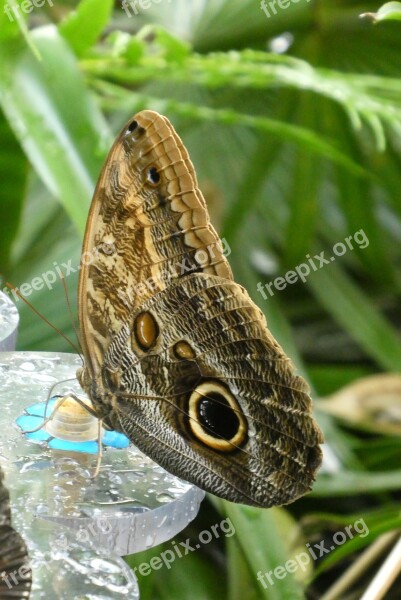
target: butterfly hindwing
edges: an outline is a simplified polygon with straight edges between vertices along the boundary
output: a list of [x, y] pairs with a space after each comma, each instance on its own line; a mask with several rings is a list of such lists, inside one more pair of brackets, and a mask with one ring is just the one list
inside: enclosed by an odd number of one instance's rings
[[[264, 506], [287, 503], [310, 489], [321, 455], [319, 445], [321, 436], [311, 417], [311, 404], [307, 387], [303, 379], [294, 375], [291, 363], [266, 329], [264, 317], [243, 289], [232, 281], [202, 274], [192, 274], [185, 279], [174, 281], [170, 287], [147, 300], [124, 326], [106, 353], [103, 372], [117, 397], [118, 419], [122, 428], [140, 449], [165, 468], [205, 489], [222, 497], [239, 502]], [[151, 349], [140, 348], [133, 325], [138, 314], [150, 314], [157, 324], [157, 336]]]

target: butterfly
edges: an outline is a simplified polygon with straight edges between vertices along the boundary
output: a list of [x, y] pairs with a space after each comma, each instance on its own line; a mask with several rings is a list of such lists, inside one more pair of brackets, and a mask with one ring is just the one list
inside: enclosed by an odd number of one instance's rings
[[321, 462], [322, 435], [313, 418], [308, 386], [295, 372], [291, 362], [269, 331], [263, 313], [253, 302], [245, 289], [234, 281], [222, 242], [211, 224], [205, 201], [198, 187], [195, 171], [185, 147], [167, 118], [147, 109], [137, 114], [125, 125], [113, 144], [100, 175], [90, 208], [83, 245], [78, 292], [78, 306], [84, 366], [77, 374], [79, 382], [91, 400], [99, 417], [112, 427], [126, 434], [137, 447], [169, 472], [227, 500], [260, 507], [287, 504], [310, 490]]
[[4, 484], [4, 477], [3, 472], [0, 467], [0, 600], [20, 600], [29, 598], [32, 581], [31, 574], [31, 570], [28, 564], [28, 555], [26, 546], [21, 536], [15, 531], [11, 525], [11, 521], [10, 500], [9, 493]]

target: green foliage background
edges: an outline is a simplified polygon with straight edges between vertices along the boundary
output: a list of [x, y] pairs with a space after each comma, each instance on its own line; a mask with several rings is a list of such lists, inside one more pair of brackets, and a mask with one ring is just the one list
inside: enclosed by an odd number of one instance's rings
[[[216, 226], [232, 248], [230, 260], [236, 276], [264, 311], [274, 334], [312, 384], [315, 397], [326, 395], [366, 374], [401, 370], [400, 320], [401, 162], [401, 24], [391, 20], [375, 25], [358, 14], [377, 11], [379, 5], [371, 1], [319, 0], [297, 2], [268, 19], [256, 0], [165, 0], [128, 17], [119, 3], [106, 0], [62, 1], [34, 9], [28, 18], [21, 9], [12, 21], [0, 10], [0, 273], [17, 287], [69, 261], [77, 266], [88, 207], [100, 168], [116, 132], [130, 115], [146, 107], [168, 115], [189, 149]], [[318, 409], [316, 414], [337, 467], [321, 472], [312, 495], [287, 508], [259, 511], [208, 498], [200, 515], [182, 537], [193, 536], [228, 515], [236, 527], [236, 536], [215, 542], [140, 581], [142, 598], [255, 599], [319, 598], [361, 551], [381, 534], [401, 527], [399, 507], [401, 480], [399, 437], [368, 434], [358, 427], [345, 427]], [[265, 590], [256, 579], [257, 571], [268, 572], [302, 549], [307, 541], [318, 541], [362, 516], [370, 528], [369, 536], [348, 541], [305, 573], [289, 574]], [[266, 301], [257, 293], [256, 282], [268, 282], [305, 260], [305, 256], [327, 250], [362, 228], [370, 240], [368, 248], [354, 250], [308, 278], [306, 284], [293, 285]], [[69, 351], [67, 344], [20, 302], [21, 324], [19, 348], [24, 350]], [[61, 282], [33, 293], [27, 298], [58, 328], [74, 339]], [[359, 598], [370, 577], [364, 574], [343, 598]], [[133, 566], [159, 553], [159, 548], [129, 559]], [[76, 273], [66, 280], [75, 307]], [[271, 52], [281, 43], [289, 48], [281, 54]], [[17, 0], [9, 0], [8, 6], [17, 12]]]

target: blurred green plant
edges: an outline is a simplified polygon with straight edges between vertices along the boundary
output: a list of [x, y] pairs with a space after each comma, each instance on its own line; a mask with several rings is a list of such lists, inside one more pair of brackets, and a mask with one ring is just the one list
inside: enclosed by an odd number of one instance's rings
[[366, 18], [370, 18], [376, 23], [383, 21], [390, 20], [401, 20], [401, 2], [388, 2], [381, 7], [376, 13], [365, 13], [360, 16]]
[[[33, 10], [29, 24], [14, 0], [8, 0], [15, 19], [0, 11], [0, 172], [2, 176], [0, 256], [3, 281], [32, 285], [28, 300], [69, 337], [74, 337], [60, 281], [35, 291], [34, 279], [69, 264], [76, 270], [90, 198], [105, 155], [122, 123], [133, 113], [145, 107], [167, 114], [188, 146], [215, 223], [232, 248], [230, 260], [236, 276], [264, 310], [273, 333], [312, 382], [317, 394], [324, 395], [367, 373], [401, 370], [399, 297], [400, 293], [401, 191], [401, 42], [399, 24], [369, 1], [322, 0], [294, 4], [268, 20], [256, 1], [246, 0], [175, 1], [158, 3], [130, 18], [112, 0], [83, 0], [72, 10], [70, 1]], [[314, 492], [288, 509], [258, 511], [215, 501], [184, 536], [192, 535], [226, 515], [235, 523], [236, 536], [212, 544], [185, 558], [171, 570], [157, 571], [140, 581], [143, 598], [230, 598], [299, 598], [320, 596], [354, 559], [356, 553], [383, 533], [401, 527], [396, 503], [401, 485], [399, 438], [369, 435], [355, 427], [345, 427], [319, 410], [318, 417], [335, 458], [334, 467], [319, 476]], [[316, 565], [315, 576], [300, 578], [289, 574], [267, 590], [256, 580], [256, 572], [274, 570], [310, 539], [317, 541], [357, 517], [363, 515], [370, 528], [369, 537], [350, 540]], [[268, 282], [305, 260], [305, 256], [327, 250], [362, 228], [371, 242], [365, 249], [357, 248], [308, 278], [306, 284], [295, 284], [265, 301], [257, 291], [257, 282]], [[21, 316], [20, 349], [65, 351], [68, 345], [18, 301]], [[77, 270], [66, 280], [73, 300], [77, 283]], [[366, 582], [362, 575], [348, 598], [358, 597]], [[358, 16], [374, 10], [380, 27]], [[366, 461], [373, 443], [378, 462]], [[129, 558], [131, 565], [147, 560], [142, 556]]]

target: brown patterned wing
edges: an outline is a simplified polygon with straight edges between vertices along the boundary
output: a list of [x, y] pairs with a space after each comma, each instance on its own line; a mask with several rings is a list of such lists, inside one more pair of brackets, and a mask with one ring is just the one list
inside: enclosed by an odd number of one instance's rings
[[198, 187], [195, 171], [182, 142], [167, 119], [153, 111], [143, 111], [135, 116], [123, 129], [113, 145], [100, 176], [89, 214], [83, 248], [79, 287], [79, 315], [83, 348], [88, 369], [92, 375], [98, 374], [107, 347], [131, 311], [156, 292], [165, 289], [173, 279], [189, 272], [197, 271], [232, 279], [231, 269], [223, 254], [221, 242], [210, 222], [204, 199]]
[[0, 467], [0, 600], [20, 600], [29, 598], [32, 581], [30, 568], [28, 562], [28, 558], [27, 549], [24, 542], [21, 537], [11, 526], [11, 515], [9, 498], [9, 494], [3, 482], [4, 476]]
[[321, 461], [321, 434], [311, 414], [311, 403], [306, 382], [295, 375], [291, 363], [268, 330], [264, 316], [242, 287], [234, 282], [219, 239], [210, 223], [204, 200], [197, 186], [195, 173], [186, 150], [168, 120], [148, 110], [135, 116], [118, 137], [105, 164], [92, 202], [84, 244], [84, 260], [89, 263], [81, 271], [79, 289], [79, 312], [86, 366], [78, 376], [94, 405], [112, 426], [126, 433], [139, 448], [172, 473], [228, 500], [266, 507], [290, 502], [310, 489]]
[[[116, 399], [115, 426], [125, 432], [140, 449], [167, 470], [214, 494], [232, 501], [263, 507], [287, 504], [310, 490], [321, 462], [322, 435], [313, 418], [307, 383], [295, 374], [291, 362], [266, 328], [265, 318], [242, 287], [232, 281], [215, 276], [195, 273], [175, 281], [167, 288], [147, 300], [134, 312], [113, 341], [105, 357], [104, 374]], [[150, 315], [157, 324], [157, 334], [150, 350], [140, 346], [135, 321], [143, 314]]]

